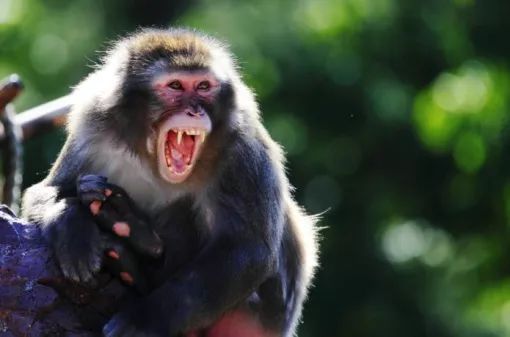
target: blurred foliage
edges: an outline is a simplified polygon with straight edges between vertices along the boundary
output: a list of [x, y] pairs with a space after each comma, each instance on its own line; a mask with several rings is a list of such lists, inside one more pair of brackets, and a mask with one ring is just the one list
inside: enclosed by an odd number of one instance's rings
[[[247, 1], [234, 0], [170, 1], [86, 1], [0, 0], [0, 77], [16, 71], [25, 79], [27, 90], [16, 106], [19, 111], [65, 93], [87, 73], [107, 41], [143, 25], [185, 25], [202, 29], [229, 42], [241, 65], [246, 80], [257, 92], [265, 122], [272, 135], [287, 148], [290, 179], [297, 188], [296, 197], [311, 212], [328, 211], [323, 215], [322, 264], [305, 310], [300, 336], [372, 337], [377, 336], [457, 336], [461, 337], [510, 336], [510, 185], [508, 160], [510, 91], [510, 46], [508, 40], [510, 4], [507, 0], [269, 0]], [[64, 139], [61, 132], [27, 143], [25, 184], [31, 184], [44, 175]]]

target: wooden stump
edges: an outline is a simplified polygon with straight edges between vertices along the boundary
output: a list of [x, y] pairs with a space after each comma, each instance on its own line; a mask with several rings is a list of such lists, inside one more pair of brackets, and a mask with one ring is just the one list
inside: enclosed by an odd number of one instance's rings
[[15, 217], [6, 206], [0, 206], [0, 336], [11, 337], [61, 337], [74, 336], [78, 337], [100, 336], [101, 328], [115, 310], [117, 304], [125, 289], [120, 283], [106, 275], [101, 275], [98, 286], [93, 289], [84, 287], [63, 279], [57, 267], [50, 250], [43, 241], [38, 228]]

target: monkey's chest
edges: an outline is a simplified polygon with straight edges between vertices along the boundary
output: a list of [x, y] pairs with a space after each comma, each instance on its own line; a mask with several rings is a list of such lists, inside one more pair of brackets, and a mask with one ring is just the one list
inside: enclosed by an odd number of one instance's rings
[[157, 260], [147, 260], [145, 264], [147, 270], [147, 274], [151, 276], [155, 284], [160, 284], [176, 273], [184, 266], [188, 265], [200, 252], [209, 238], [209, 234], [201, 225], [200, 217], [193, 210], [191, 206], [192, 202], [190, 198], [182, 198], [166, 207], [153, 218], [152, 224], [156, 232], [163, 241], [164, 249], [162, 257]]
[[154, 210], [163, 208], [182, 196], [186, 192], [177, 186], [172, 186], [163, 183], [155, 177], [149, 166], [137, 157], [128, 155], [127, 149], [114, 145], [108, 141], [104, 141], [94, 147], [99, 152], [104, 152], [103, 156], [96, 156], [91, 166], [91, 173], [97, 174], [107, 177], [109, 182], [122, 187], [145, 213], [152, 213]]

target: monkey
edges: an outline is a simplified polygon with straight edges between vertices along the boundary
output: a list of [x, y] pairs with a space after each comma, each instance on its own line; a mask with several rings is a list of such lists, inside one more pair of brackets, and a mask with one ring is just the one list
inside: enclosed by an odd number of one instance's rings
[[317, 217], [307, 214], [293, 198], [293, 189], [286, 176], [284, 151], [271, 137], [263, 125], [260, 111], [253, 92], [242, 80], [238, 65], [226, 44], [202, 32], [185, 28], [151, 29], [140, 30], [117, 41], [96, 69], [77, 85], [73, 92], [74, 104], [68, 117], [66, 142], [46, 178], [25, 191], [22, 204], [23, 217], [39, 225], [65, 277], [86, 284], [106, 267], [129, 287], [125, 300], [103, 328], [104, 336], [266, 337], [289, 337], [294, 335], [318, 261]]

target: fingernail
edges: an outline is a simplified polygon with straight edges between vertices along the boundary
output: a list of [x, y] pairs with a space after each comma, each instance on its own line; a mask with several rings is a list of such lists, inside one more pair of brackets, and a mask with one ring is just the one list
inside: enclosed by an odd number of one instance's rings
[[112, 190], [108, 189], [105, 189], [104, 194], [108, 197], [113, 193]]
[[91, 202], [90, 207], [89, 205], [91, 213], [94, 215], [98, 214], [99, 211], [101, 206], [101, 201], [96, 201], [98, 200]]
[[112, 227], [114, 233], [121, 237], [129, 237], [130, 235], [130, 229], [129, 225], [125, 222], [117, 222], [113, 225], [113, 229]]
[[120, 255], [115, 251], [113, 250], [109, 250], [111, 251], [108, 251], [107, 255], [112, 258], [117, 260], [120, 259]]
[[120, 278], [125, 282], [131, 285], [134, 283], [134, 280], [132, 276], [127, 272], [120, 272]]

